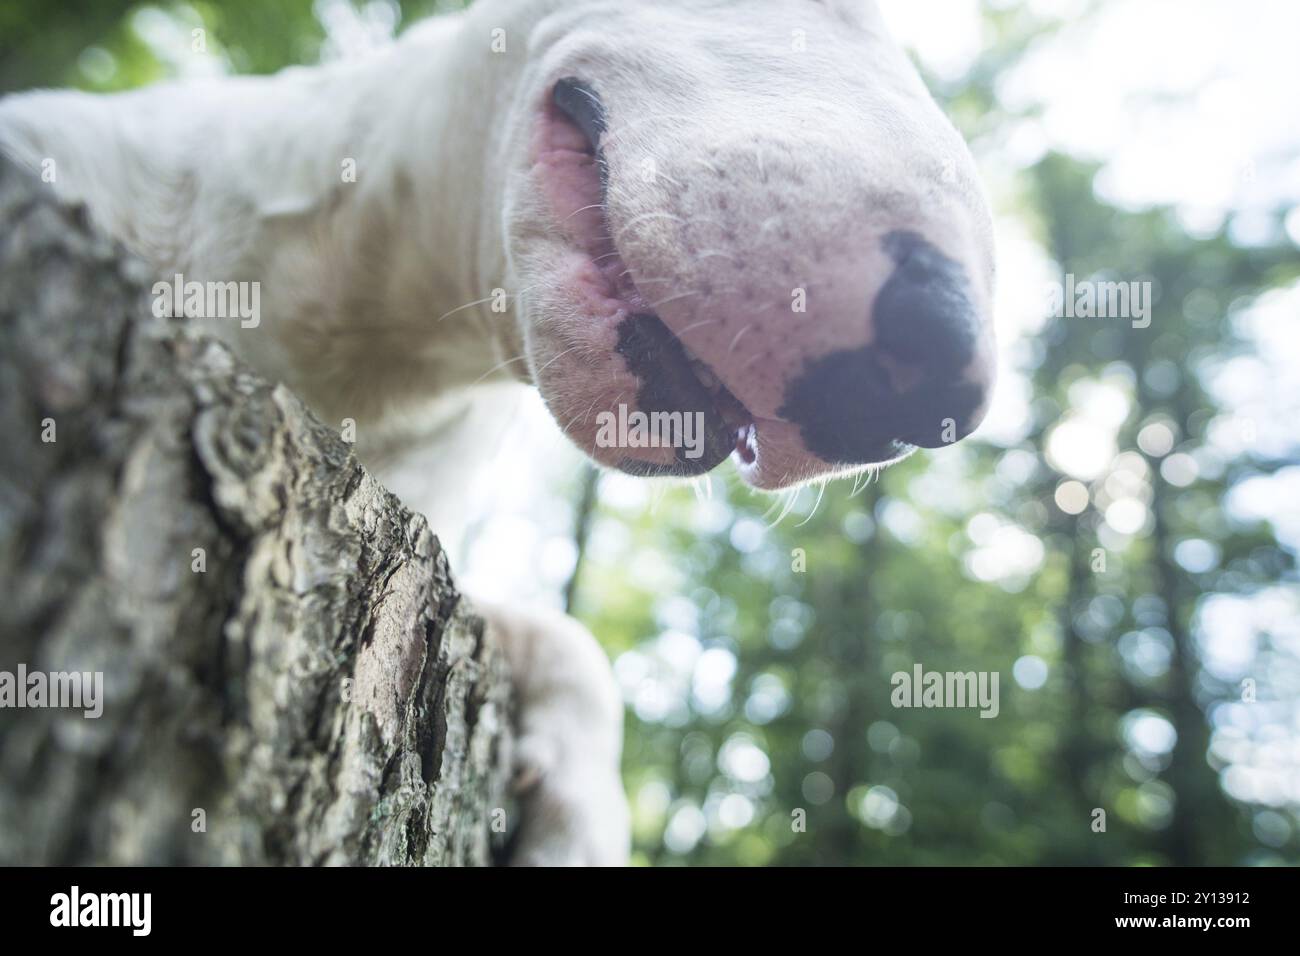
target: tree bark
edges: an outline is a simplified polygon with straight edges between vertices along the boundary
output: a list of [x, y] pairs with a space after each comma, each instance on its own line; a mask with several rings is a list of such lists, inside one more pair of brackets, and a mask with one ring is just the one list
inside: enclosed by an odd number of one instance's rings
[[259, 379], [219, 344], [151, 314], [145, 268], [90, 228], [82, 211], [63, 207], [32, 177], [0, 162], [0, 651], [0, 671], [102, 672], [102, 716], [90, 719], [79, 709], [0, 707], [0, 863], [195, 864], [483, 864], [490, 862], [505, 787], [510, 701], [504, 663], [455, 589], [445, 555], [422, 517], [407, 510], [356, 462], [349, 445], [315, 419], [289, 391]]

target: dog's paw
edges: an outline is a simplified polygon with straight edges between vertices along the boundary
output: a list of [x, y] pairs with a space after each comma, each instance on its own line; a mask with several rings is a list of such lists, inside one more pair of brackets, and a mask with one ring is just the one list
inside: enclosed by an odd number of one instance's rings
[[522, 798], [537, 786], [552, 769], [557, 761], [558, 747], [550, 737], [540, 734], [531, 734], [515, 742], [512, 760], [512, 774], [510, 788], [512, 795]]
[[508, 863], [517, 866], [622, 866], [628, 863], [630, 839], [629, 813], [621, 781], [615, 768], [596, 765], [588, 761], [557, 758], [562, 749], [553, 739], [533, 734], [516, 742], [512, 788], [520, 805], [521, 825]]
[[513, 865], [626, 865], [630, 850], [629, 813], [619, 773], [622, 738], [623, 703], [607, 657], [590, 633], [578, 621], [557, 612], [538, 609], [523, 610], [483, 602], [478, 605], [488, 622], [491, 637], [505, 653], [510, 666], [518, 711], [511, 760], [511, 790], [517, 802], [518, 825], [508, 827], [507, 862]]

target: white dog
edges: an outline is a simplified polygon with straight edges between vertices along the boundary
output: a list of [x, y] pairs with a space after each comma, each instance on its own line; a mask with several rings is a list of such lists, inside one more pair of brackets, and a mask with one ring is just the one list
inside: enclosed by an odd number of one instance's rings
[[[293, 387], [328, 422], [356, 421], [358, 454], [443, 535], [456, 533], [461, 491], [494, 449], [483, 440], [495, 415], [510, 414], [503, 381], [535, 385], [564, 433], [599, 463], [638, 475], [700, 475], [729, 457], [746, 483], [769, 490], [871, 467], [966, 436], [983, 417], [994, 372], [991, 324], [992, 226], [970, 155], [867, 0], [481, 0], [465, 13], [427, 21], [370, 58], [265, 76], [178, 84], [111, 96], [45, 91], [0, 101], [0, 149], [45, 177], [157, 270], [160, 281], [260, 282], [262, 323], [208, 322], [250, 364]], [[518, 859], [543, 863], [621, 863], [628, 855], [627, 809], [618, 774], [622, 706], [603, 653], [584, 628], [566, 617], [488, 608], [489, 622], [511, 661], [520, 707], [518, 782], [527, 793]], [[694, 446], [601, 440], [600, 421], [634, 412], [690, 415], [700, 426]]]

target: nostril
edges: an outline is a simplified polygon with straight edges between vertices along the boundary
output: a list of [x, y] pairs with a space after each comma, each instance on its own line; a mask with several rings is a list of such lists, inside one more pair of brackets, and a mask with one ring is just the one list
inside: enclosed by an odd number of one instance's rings
[[980, 315], [965, 268], [918, 234], [900, 230], [885, 237], [884, 247], [894, 261], [894, 269], [871, 307], [874, 336], [869, 346], [833, 352], [811, 361], [787, 385], [779, 414], [799, 427], [806, 448], [823, 460], [840, 463], [870, 463], [892, 459], [910, 446], [937, 448], [963, 439], [979, 425], [987, 405], [990, 371], [982, 362]]
[[798, 426], [806, 448], [825, 461], [850, 464], [879, 462], [898, 456], [908, 445], [935, 448], [958, 441], [970, 434], [979, 423], [985, 402], [985, 387], [968, 382], [930, 384], [902, 394], [894, 389], [879, 351], [869, 346], [858, 349], [835, 352], [812, 361], [787, 387], [779, 415]]
[[916, 233], [900, 231], [886, 237], [884, 247], [895, 261], [895, 270], [880, 291], [872, 309], [876, 345], [900, 361], [924, 370], [928, 377], [955, 376], [975, 358], [979, 329], [978, 311], [971, 294], [968, 277], [963, 267]]

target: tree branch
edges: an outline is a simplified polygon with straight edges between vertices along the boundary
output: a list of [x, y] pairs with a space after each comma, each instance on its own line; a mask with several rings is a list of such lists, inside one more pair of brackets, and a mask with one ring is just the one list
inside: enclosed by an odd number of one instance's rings
[[329, 864], [483, 864], [490, 861], [492, 821], [504, 788], [510, 702], [504, 664], [454, 587], [445, 555], [422, 517], [411, 513], [357, 464], [348, 445], [317, 421], [289, 391], [249, 373], [220, 345], [150, 313], [145, 268], [91, 230], [82, 211], [58, 206], [45, 185], [0, 162], [0, 581], [0, 670], [103, 672], [103, 716], [88, 719], [80, 709], [0, 709], [0, 863]]

